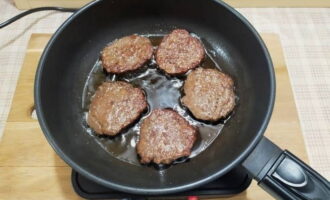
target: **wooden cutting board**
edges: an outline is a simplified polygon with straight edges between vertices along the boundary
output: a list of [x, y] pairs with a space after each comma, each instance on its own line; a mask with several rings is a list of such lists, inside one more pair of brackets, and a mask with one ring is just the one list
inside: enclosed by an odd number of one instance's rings
[[[232, 6], [237, 8], [246, 7], [330, 7], [330, 0], [222, 0]], [[20, 9], [27, 9], [45, 6], [57, 6], [75, 8], [79, 8], [93, 0], [14, 0], [16, 6]]]
[[[31, 113], [34, 107], [33, 96], [33, 88], [35, 72], [40, 56], [51, 34], [32, 34], [27, 48], [24, 62], [21, 71], [9, 116], [5, 127], [3, 139], [0, 144], [0, 199], [4, 199], [8, 200], [15, 199], [80, 199], [73, 190], [70, 177], [71, 173], [71, 168], [58, 157], [46, 140], [39, 126], [38, 122], [31, 117]], [[267, 136], [281, 147], [288, 149], [307, 163], [307, 156], [301, 131], [298, 117], [288, 74], [284, 60], [281, 44], [278, 36], [274, 34], [262, 34], [272, 57], [276, 72], [277, 92], [275, 107], [271, 121], [266, 132]], [[247, 191], [228, 199], [239, 200], [249, 199], [264, 200], [273, 198], [267, 194], [253, 182]]]

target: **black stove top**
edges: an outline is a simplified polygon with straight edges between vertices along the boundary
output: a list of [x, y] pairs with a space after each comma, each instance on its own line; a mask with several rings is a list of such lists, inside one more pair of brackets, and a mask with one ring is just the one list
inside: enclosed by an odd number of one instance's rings
[[77, 194], [82, 197], [88, 199], [152, 199], [164, 199], [166, 196], [166, 199], [174, 199], [190, 197], [189, 199], [194, 199], [193, 196], [204, 197], [218, 197], [231, 196], [239, 193], [245, 190], [249, 186], [251, 182], [251, 178], [242, 169], [236, 168], [231, 171], [225, 175], [214, 181], [204, 185], [196, 189], [180, 193], [173, 194], [164, 196], [141, 196], [130, 194], [125, 193], [110, 189], [98, 184], [93, 182], [74, 171], [72, 171], [72, 181], [73, 187]]

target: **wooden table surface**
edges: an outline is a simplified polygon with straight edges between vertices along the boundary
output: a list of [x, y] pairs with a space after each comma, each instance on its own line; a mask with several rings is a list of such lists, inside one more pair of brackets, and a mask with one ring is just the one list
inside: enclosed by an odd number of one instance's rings
[[[37, 64], [43, 49], [50, 37], [50, 34], [33, 34], [29, 43], [17, 86], [9, 116], [4, 131], [4, 136], [0, 144], [0, 199], [4, 199], [8, 200], [15, 199], [80, 199], [73, 190], [70, 178], [71, 172], [71, 168], [58, 157], [47, 142], [41, 130], [37, 121], [31, 118], [31, 113], [34, 107], [33, 98], [33, 89], [34, 77]], [[283, 148], [288, 149], [307, 163], [307, 156], [299, 124], [296, 108], [279, 38], [274, 34], [261, 34], [271, 54], [276, 72], [277, 90], [275, 107], [271, 121], [266, 132], [266, 136]], [[244, 199], [253, 199], [260, 200], [273, 199], [253, 182], [249, 188], [245, 192], [230, 198], [220, 198], [233, 200]]]

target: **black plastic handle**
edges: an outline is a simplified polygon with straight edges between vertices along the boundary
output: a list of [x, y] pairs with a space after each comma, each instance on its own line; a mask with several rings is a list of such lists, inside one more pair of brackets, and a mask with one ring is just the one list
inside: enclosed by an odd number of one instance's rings
[[277, 199], [294, 200], [300, 199], [303, 200], [330, 200], [330, 184], [326, 179], [295, 156], [289, 152], [281, 150], [279, 147], [264, 137], [249, 156], [243, 163], [243, 167], [257, 180], [259, 185], [265, 190]]

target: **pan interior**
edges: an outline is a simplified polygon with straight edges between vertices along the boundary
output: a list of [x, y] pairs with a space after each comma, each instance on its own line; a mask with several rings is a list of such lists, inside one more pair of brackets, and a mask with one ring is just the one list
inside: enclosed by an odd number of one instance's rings
[[[243, 157], [243, 152], [247, 152], [262, 134], [270, 116], [269, 110], [272, 106], [274, 88], [273, 73], [268, 54], [259, 38], [250, 26], [232, 10], [217, 1], [207, 0], [172, 0], [165, 1], [159, 0], [106, 0], [94, 2], [71, 17], [56, 33], [47, 47], [40, 61], [36, 79], [36, 100], [38, 117], [46, 137], [58, 153], [66, 162], [83, 175], [106, 186], [119, 190], [134, 193], [152, 194], [171, 193], [189, 189], [200, 185], [223, 174], [233, 167], [239, 164]], [[198, 35], [201, 39], [204, 45], [211, 45], [206, 49], [213, 49], [213, 58], [223, 71], [233, 77], [239, 102], [232, 117], [225, 125], [220, 134], [209, 147], [188, 162], [179, 164], [160, 171], [150, 167], [135, 165], [119, 160], [103, 149], [87, 131], [82, 121], [85, 111], [82, 107], [83, 100], [82, 96], [87, 78], [98, 57], [100, 52], [109, 41], [134, 33], [146, 35], [150, 33], [164, 35], [177, 28], [182, 28]]]
[[[152, 110], [159, 108], [169, 108], [175, 110], [182, 116], [192, 125], [198, 129], [198, 136], [191, 153], [189, 157], [176, 159], [173, 164], [185, 162], [201, 153], [204, 150], [213, 142], [220, 133], [225, 123], [231, 116], [213, 123], [205, 122], [195, 119], [188, 109], [181, 104], [180, 99], [184, 94], [182, 90], [184, 82], [189, 72], [183, 75], [177, 76], [172, 76], [168, 75], [158, 68], [154, 57], [144, 65], [141, 69], [121, 74], [105, 73], [102, 66], [100, 59], [97, 60], [87, 78], [82, 95], [82, 108], [85, 112], [83, 124], [88, 132], [102, 148], [113, 156], [123, 161], [140, 166], [136, 150], [136, 146], [140, 132], [140, 126], [143, 120], [148, 117]], [[148, 108], [147, 112], [143, 113], [141, 118], [137, 120], [133, 124], [122, 131], [115, 137], [99, 136], [86, 124], [90, 102], [98, 86], [105, 81], [123, 81], [128, 82], [139, 88], [143, 89], [146, 95], [148, 104]], [[214, 54], [214, 50], [210, 49], [210, 44], [205, 44], [206, 55], [202, 62], [198, 67], [221, 69], [214, 60], [212, 53]], [[143, 36], [149, 38], [156, 50], [164, 35], [159, 35], [149, 34]], [[164, 169], [172, 165], [152, 165], [158, 169]], [[194, 33], [193, 36], [197, 37]]]

